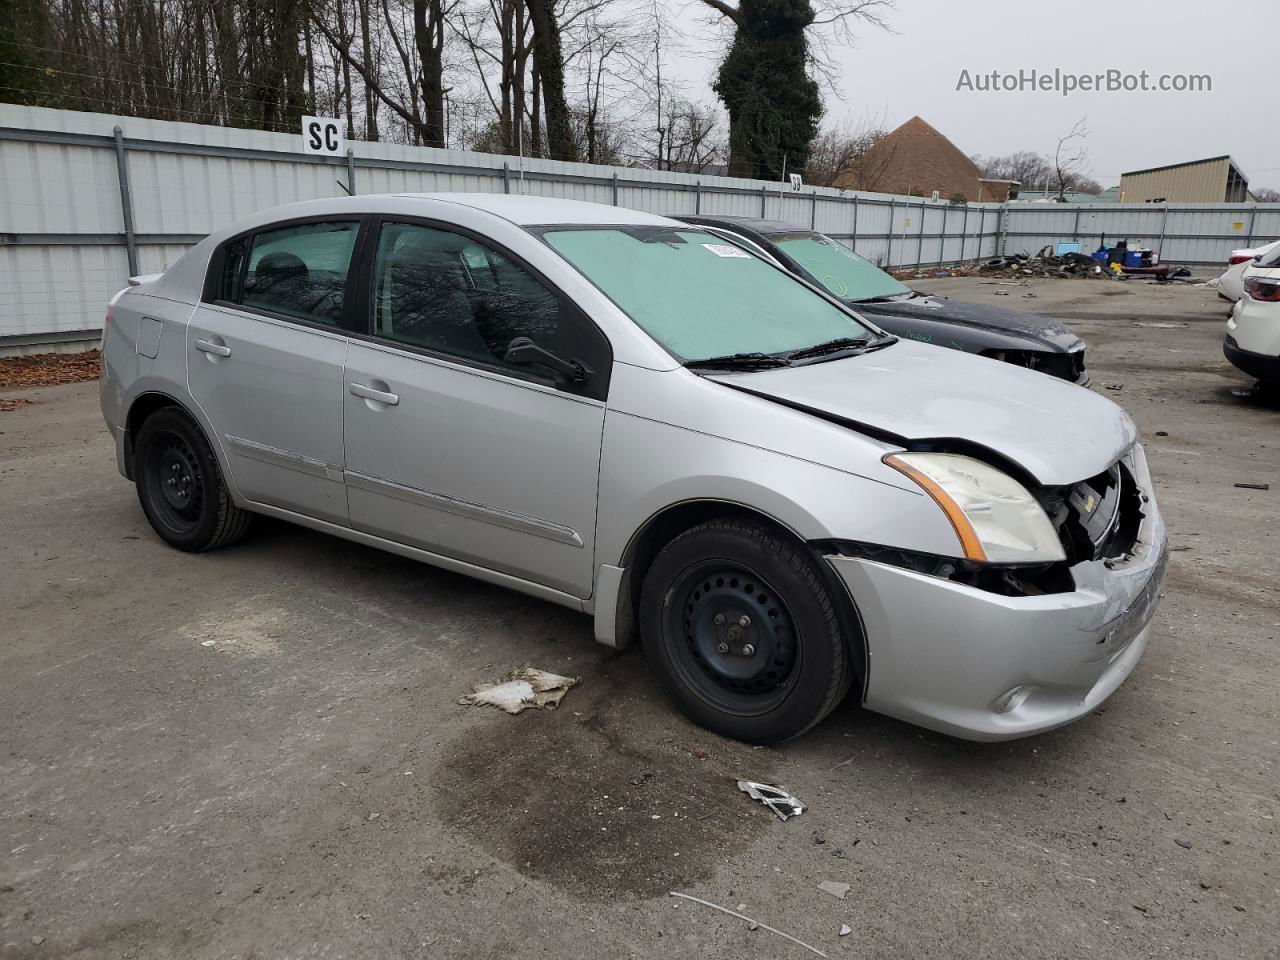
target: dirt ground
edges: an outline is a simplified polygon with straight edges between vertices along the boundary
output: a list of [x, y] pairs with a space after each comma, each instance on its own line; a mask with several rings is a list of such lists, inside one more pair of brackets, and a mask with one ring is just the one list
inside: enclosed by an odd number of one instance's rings
[[[0, 391], [30, 401], [0, 416], [0, 958], [810, 957], [804, 948], [669, 893], [677, 890], [737, 909], [836, 958], [1123, 957], [1249, 958], [1280, 957], [1280, 678], [1277, 531], [1280, 527], [1280, 406], [1249, 398], [1220, 351], [1225, 306], [1208, 288], [1052, 280], [1009, 289], [962, 278], [915, 283], [920, 288], [1065, 318], [1089, 343], [1095, 389], [1127, 406], [1142, 428], [1175, 551], [1152, 643], [1134, 675], [1097, 714], [1053, 734], [996, 746], [960, 742], [845, 705], [811, 735], [779, 749], [752, 749], [694, 728], [668, 708], [636, 651], [615, 654], [593, 644], [588, 618], [494, 587], [280, 523], [262, 523], [243, 545], [203, 556], [184, 555], [160, 545], [115, 466], [93, 383]], [[557, 711], [515, 715], [457, 705], [459, 695], [524, 663], [582, 678]], [[786, 784], [811, 808], [785, 824], [735, 790], [735, 777]], [[844, 901], [818, 889], [825, 880], [851, 884]], [[1270, 482], [1269, 492], [1236, 488], [1235, 482]]]

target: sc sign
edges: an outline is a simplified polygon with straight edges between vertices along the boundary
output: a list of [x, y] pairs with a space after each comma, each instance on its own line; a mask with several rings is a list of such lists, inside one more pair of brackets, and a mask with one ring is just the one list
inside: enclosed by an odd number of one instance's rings
[[336, 119], [311, 116], [302, 116], [303, 152], [309, 154], [340, 156], [345, 154], [345, 144], [342, 124]]

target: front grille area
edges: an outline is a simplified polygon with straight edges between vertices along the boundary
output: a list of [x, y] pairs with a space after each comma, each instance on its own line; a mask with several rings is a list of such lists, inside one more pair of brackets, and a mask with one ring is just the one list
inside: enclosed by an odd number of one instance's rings
[[1067, 353], [1061, 353], [1042, 351], [992, 350], [982, 352], [984, 356], [1032, 369], [1042, 373], [1072, 382], [1080, 381], [1084, 375], [1084, 350]]
[[1134, 547], [1143, 517], [1143, 497], [1129, 470], [1123, 462], [1118, 462], [1101, 474], [1069, 487], [1054, 488], [1045, 492], [1042, 502], [1060, 536], [1070, 564], [1091, 560], [1118, 560], [1128, 556]]

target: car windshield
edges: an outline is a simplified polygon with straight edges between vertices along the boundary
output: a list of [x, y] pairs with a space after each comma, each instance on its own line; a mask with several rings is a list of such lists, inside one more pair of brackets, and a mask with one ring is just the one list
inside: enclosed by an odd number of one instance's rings
[[802, 350], [837, 340], [876, 339], [880, 334], [859, 323], [857, 319], [767, 262], [712, 234], [693, 228], [653, 226], [570, 227], [542, 230], [545, 241], [670, 352], [687, 362], [747, 355], [765, 356]]
[[798, 232], [790, 234], [772, 235], [768, 238], [803, 268], [813, 280], [838, 298], [855, 301], [911, 295], [910, 289], [870, 262], [837, 242], [821, 234], [812, 232]]

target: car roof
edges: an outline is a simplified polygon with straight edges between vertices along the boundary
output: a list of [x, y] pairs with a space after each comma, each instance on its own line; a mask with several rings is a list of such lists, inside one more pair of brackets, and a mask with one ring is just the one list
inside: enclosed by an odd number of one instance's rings
[[700, 215], [676, 215], [676, 219], [707, 225], [738, 226], [763, 235], [817, 232], [803, 227], [781, 221], [742, 216], [698, 214]]
[[410, 199], [425, 199], [443, 201], [470, 207], [490, 213], [522, 226], [565, 224], [586, 225], [618, 224], [671, 226], [679, 222], [668, 218], [627, 208], [591, 202], [551, 197], [481, 193], [402, 193], [394, 196]]

